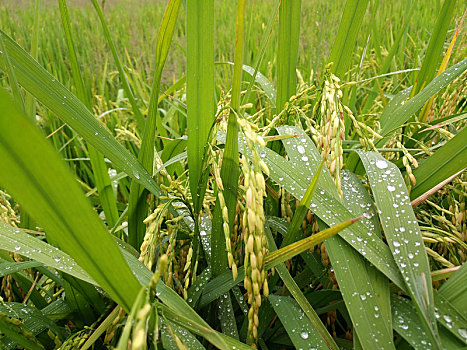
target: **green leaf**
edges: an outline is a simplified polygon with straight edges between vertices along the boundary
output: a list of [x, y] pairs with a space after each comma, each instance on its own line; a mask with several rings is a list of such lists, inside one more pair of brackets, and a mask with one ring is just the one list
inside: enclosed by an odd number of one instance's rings
[[[83, 104], [83, 103], [43, 68], [10, 38], [1, 31], [4, 41], [15, 69], [16, 74], [19, 83], [43, 104], [58, 116], [100, 152], [113, 162], [113, 164], [147, 189], [156, 196], [160, 196], [163, 192], [144, 168], [129, 151], [122, 146], [92, 114]], [[0, 68], [4, 69], [3, 64], [0, 59]]]
[[[425, 350], [437, 346], [429, 340], [426, 328], [418, 316], [419, 315], [413, 303], [409, 300], [400, 296], [392, 295], [391, 300], [394, 330], [399, 334], [416, 350]], [[450, 333], [444, 330], [444, 328], [440, 328], [440, 335], [442, 344], [445, 349], [465, 349], [465, 345]]]
[[[165, 64], [172, 39], [181, 3], [181, 0], [172, 0], [168, 2], [157, 36], [155, 57], [156, 67], [154, 74], [148, 111], [148, 115], [144, 127], [144, 131], [141, 148], [138, 155], [138, 161], [141, 163], [148, 173], [152, 174], [154, 163], [154, 149], [156, 129], [156, 123], [158, 119], [158, 103], [161, 80], [163, 68]], [[138, 250], [143, 242], [146, 229], [146, 225], [142, 222], [148, 215], [148, 211], [147, 194], [144, 187], [137, 181], [133, 180], [130, 189], [130, 196], [128, 210], [128, 242]]]
[[[237, 203], [238, 181], [240, 172], [239, 169], [239, 148], [237, 116], [240, 116], [240, 101], [245, 35], [245, 22], [246, 0], [239, 0], [237, 4], [236, 31], [236, 39], [234, 59], [234, 69], [232, 81], [231, 104], [231, 108], [228, 120], [227, 133], [220, 174], [224, 189], [223, 195], [228, 212], [229, 223], [229, 232], [233, 232], [233, 227]], [[213, 277], [223, 273], [227, 264], [227, 255], [225, 249], [225, 238], [222, 226], [223, 225], [222, 210], [218, 199], [215, 205], [212, 225], [213, 227], [211, 237], [211, 265]]]
[[366, 171], [378, 210], [384, 232], [395, 261], [403, 275], [407, 290], [412, 298], [421, 318], [431, 332], [431, 342], [438, 343], [436, 322], [429, 264], [425, 249], [422, 235], [412, 208], [404, 180], [398, 168], [393, 164], [382, 157], [378, 152], [358, 152]]
[[300, 29], [301, 7], [301, 0], [282, 0], [279, 9], [279, 31], [277, 57], [277, 108], [276, 113], [280, 112], [290, 97], [296, 93], [296, 69], [298, 53]]
[[465, 262], [459, 270], [454, 273], [441, 287], [438, 292], [458, 310], [459, 310], [465, 319], [467, 319], [467, 308], [465, 308], [465, 301], [467, 297], [467, 265]]
[[[104, 156], [96, 151], [92, 146], [88, 146], [89, 156], [91, 163], [100, 200], [108, 225], [112, 228], [118, 219], [118, 212], [116, 204], [116, 199], [112, 189], [108, 171], [104, 160]], [[77, 93], [78, 98], [91, 110], [91, 104], [89, 96], [85, 91], [84, 85], [77, 58], [75, 47], [71, 30], [70, 19], [68, 13], [68, 9], [65, 0], [59, 0], [59, 5], [63, 28], [65, 33], [65, 37], [69, 53], [73, 80]]]
[[434, 298], [436, 303], [435, 314], [439, 322], [455, 336], [467, 345], [467, 319], [461, 314], [465, 312], [465, 306], [458, 309], [453, 305], [443, 295], [434, 290]]
[[206, 144], [210, 138], [215, 115], [214, 87], [214, 0], [201, 1], [193, 0], [187, 0], [187, 93], [187, 99], [188, 163], [190, 179], [190, 186], [195, 212], [199, 212], [206, 188], [207, 176], [202, 176], [203, 170], [203, 159], [205, 159]]
[[[0, 109], [3, 113], [0, 123], [0, 132], [3, 136], [0, 142], [0, 156], [5, 170], [0, 174], [0, 184], [10, 192], [13, 196], [47, 232], [47, 237], [61, 248], [60, 249], [74, 257], [78, 264], [86, 270], [112, 298], [128, 310], [139, 290], [140, 285], [130, 270], [112, 239], [86, 199], [71, 173], [32, 122], [16, 110], [7, 92], [3, 90], [0, 93]], [[121, 283], [125, 283], [126, 289], [121, 289]]]
[[[260, 85], [260, 86], [263, 90], [267, 98], [270, 100], [272, 107], [275, 107], [276, 101], [276, 91], [273, 84], [269, 81], [269, 79], [260, 72], [256, 70], [256, 76], [255, 73], [255, 68], [252, 67], [245, 64], [242, 67], [243, 71], [244, 71], [249, 74], [253, 79], [254, 76], [254, 81]], [[234, 63], [232, 62], [227, 62], [227, 64], [234, 65]]]
[[314, 193], [317, 187], [318, 181], [320, 177], [324, 163], [323, 159], [315, 173], [311, 182], [304, 195], [301, 199], [297, 208], [296, 209], [290, 225], [286, 235], [283, 241], [281, 246], [283, 247], [288, 245], [295, 241], [298, 236], [299, 231], [301, 227], [303, 220], [309, 207]]
[[172, 337], [168, 329], [169, 326], [171, 330], [180, 340], [188, 349], [201, 350], [205, 348], [198, 340], [195, 336], [182, 327], [174, 323], [167, 320], [163, 320], [166, 321], [162, 323], [161, 331], [161, 335], [163, 343], [165, 349], [172, 349], [177, 350], [178, 348], [175, 341]]
[[328, 349], [329, 347], [317, 333], [312, 323], [306, 316], [295, 300], [290, 297], [274, 295], [272, 294], [268, 296], [268, 298], [272, 305], [280, 320], [296, 349]]
[[[276, 266], [276, 270], [287, 288], [307, 317], [310, 323], [311, 327], [308, 328], [312, 334], [312, 339], [316, 339], [317, 342], [326, 348], [333, 349], [338, 349], [337, 345], [319, 318], [317, 314], [301, 291], [285, 265], [281, 263]], [[270, 251], [276, 251], [277, 248], [269, 228], [266, 224], [265, 229], [265, 233], [267, 237]], [[318, 176], [314, 177], [318, 179]], [[275, 313], [278, 313], [277, 309]]]
[[328, 61], [333, 62], [332, 71], [337, 77], [343, 77], [347, 71], [352, 61], [351, 59], [358, 35], [368, 4], [369, 0], [347, 0], [345, 6], [339, 26], [339, 29], [330, 54]]
[[96, 11], [103, 30], [105, 38], [108, 44], [110, 49], [116, 66], [120, 77], [120, 82], [122, 85], [126, 95], [129, 101], [138, 124], [141, 129], [145, 123], [144, 119], [137, 105], [135, 97], [133, 92], [131, 88], [119, 57], [114, 43], [112, 39], [110, 31], [107, 26], [102, 9], [99, 4], [97, 0], [91, 0], [92, 3]]
[[375, 145], [379, 147], [383, 146], [396, 129], [400, 127], [430, 99], [433, 95], [437, 93], [449, 84], [464, 72], [467, 68], [467, 58], [449, 68], [435, 78], [421, 91], [414, 97], [407, 101], [400, 99], [395, 103], [387, 106], [383, 112], [388, 118], [380, 120], [381, 126], [381, 131], [380, 133], [384, 138], [378, 141]]
[[[39, 262], [35, 261], [27, 261], [23, 262], [6, 262], [0, 263], [0, 277], [3, 277], [10, 274], [27, 269], [39, 266], [43, 266], [43, 264]], [[0, 231], [2, 229], [1, 225], [0, 227]]]
[[[347, 171], [342, 171], [342, 183], [343, 203], [353, 215], [361, 215], [366, 214], [361, 221], [373, 235], [381, 237], [382, 235], [374, 206], [374, 203], [362, 182], [356, 175]], [[371, 310], [372, 306], [376, 314], [380, 315], [377, 328], [381, 328], [386, 329], [389, 337], [391, 337], [392, 331], [390, 297], [388, 279], [379, 270], [367, 263], [363, 268], [367, 270], [368, 279], [374, 291], [374, 296], [376, 300], [376, 306], [366, 305], [367, 309]], [[363, 329], [361, 325], [356, 328], [358, 336], [366, 340], [359, 343], [366, 343], [368, 329]], [[347, 304], [348, 308], [355, 308], [355, 305], [351, 306]]]
[[441, 59], [443, 55], [444, 45], [450, 22], [451, 22], [456, 5], [456, 0], [445, 0], [441, 9], [438, 15], [437, 21], [432, 30], [430, 39], [421, 68], [414, 83], [414, 88], [412, 91], [412, 96], [413, 96], [423, 89], [433, 78], [438, 70]]
[[419, 167], [414, 170], [413, 173], [417, 181], [417, 182], [410, 194], [411, 198], [416, 198], [421, 195], [452, 175], [467, 167], [467, 129], [465, 126], [460, 132], [439, 149], [431, 156], [421, 162]]
[[37, 334], [46, 329], [50, 329], [52, 331], [63, 341], [66, 339], [67, 331], [56, 324], [40, 310], [34, 307], [15, 302], [9, 302], [5, 303], [3, 301], [0, 305], [0, 312], [6, 315], [6, 316], [23, 320], [24, 328], [28, 331]]

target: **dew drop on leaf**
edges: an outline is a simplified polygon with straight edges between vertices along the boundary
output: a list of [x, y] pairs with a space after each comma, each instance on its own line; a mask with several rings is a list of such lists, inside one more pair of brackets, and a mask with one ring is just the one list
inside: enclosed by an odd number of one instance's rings
[[388, 167], [387, 161], [378, 159], [377, 161], [376, 159], [376, 167], [380, 169], [384, 169]]

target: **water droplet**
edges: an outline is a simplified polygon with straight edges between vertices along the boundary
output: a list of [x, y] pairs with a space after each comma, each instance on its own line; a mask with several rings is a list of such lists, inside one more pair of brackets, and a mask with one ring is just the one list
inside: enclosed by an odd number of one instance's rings
[[305, 153], [305, 149], [302, 145], [298, 145], [297, 147], [297, 151], [301, 154], [304, 154]]
[[397, 241], [394, 241], [393, 244], [395, 247], [400, 247], [401, 244]]
[[396, 186], [388, 185], [387, 188], [389, 192], [394, 192], [396, 188], [394, 187]]
[[22, 248], [19, 246], [15, 246], [15, 250], [18, 251]]
[[380, 169], [384, 169], [388, 167], [387, 161], [378, 159], [375, 164], [376, 164], [376, 167]]
[[459, 335], [464, 339], [467, 340], [467, 330], [463, 328], [459, 328], [458, 331]]
[[300, 336], [301, 336], [302, 339], [307, 339], [309, 336], [308, 332], [301, 332]]
[[451, 323], [452, 321], [452, 319], [450, 315], [446, 314], [447, 315], [443, 315], [444, 320], [448, 323]]
[[361, 294], [360, 297], [360, 298], [362, 301], [366, 300], [366, 295], [365, 294]]

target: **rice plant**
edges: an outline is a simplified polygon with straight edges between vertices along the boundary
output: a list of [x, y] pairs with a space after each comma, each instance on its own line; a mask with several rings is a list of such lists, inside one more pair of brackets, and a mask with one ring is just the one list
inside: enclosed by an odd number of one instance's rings
[[0, 4], [0, 346], [8, 349], [461, 349], [467, 347], [466, 214], [466, 112], [465, 4], [453, 0], [409, 2], [294, 0], [254, 1], [240, 0], [96, 1], [39, 0]]

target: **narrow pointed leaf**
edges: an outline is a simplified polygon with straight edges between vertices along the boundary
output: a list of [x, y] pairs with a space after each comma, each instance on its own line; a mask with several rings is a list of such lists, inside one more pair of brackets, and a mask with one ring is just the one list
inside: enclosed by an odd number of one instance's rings
[[[65, 252], [69, 253], [99, 284], [112, 298], [128, 310], [139, 290], [140, 285], [130, 270], [117, 247], [88, 202], [69, 170], [61, 161], [58, 156], [39, 131], [26, 117], [16, 110], [8, 94], [4, 90], [0, 92], [0, 109], [3, 113], [0, 123], [0, 132], [3, 136], [0, 141], [0, 157], [3, 170], [0, 176], [0, 184], [10, 192], [13, 196], [47, 232], [47, 236]], [[125, 289], [120, 289], [122, 281], [127, 285]]]
[[358, 152], [365, 168], [375, 200], [384, 232], [395, 261], [404, 277], [406, 288], [413, 300], [419, 312], [421, 318], [426, 324], [427, 328], [431, 330], [431, 341], [437, 343], [437, 329], [434, 311], [434, 304], [431, 283], [431, 277], [428, 259], [424, 247], [422, 235], [412, 208], [404, 180], [398, 168], [379, 154], [375, 152]]
[[270, 294], [268, 298], [296, 349], [330, 349], [323, 340], [316, 332], [312, 323], [305, 315], [305, 314], [293, 298], [285, 296], [281, 296]]
[[214, 90], [214, 0], [199, 1], [195, 0], [187, 0], [187, 99], [188, 163], [190, 179], [190, 186], [195, 212], [200, 210], [205, 191], [207, 177], [202, 177], [203, 169], [203, 158], [205, 157], [206, 145], [210, 137], [209, 133], [214, 122], [215, 113]]
[[356, 42], [362, 21], [368, 5], [369, 0], [347, 0], [343, 12], [339, 27], [338, 33], [333, 45], [328, 61], [333, 63], [332, 71], [339, 77], [342, 77], [347, 71], [351, 62], [352, 55]]
[[465, 126], [463, 129], [444, 145], [440, 148], [431, 156], [426, 159], [422, 162], [420, 162], [420, 166], [413, 171], [415, 177], [417, 182], [410, 194], [411, 198], [416, 198], [452, 175], [467, 167], [467, 129]]
[[301, 0], [282, 0], [279, 9], [279, 32], [277, 56], [277, 109], [276, 113], [280, 112], [290, 97], [296, 93], [296, 70], [299, 44], [301, 9]]

